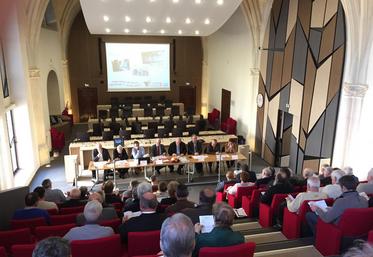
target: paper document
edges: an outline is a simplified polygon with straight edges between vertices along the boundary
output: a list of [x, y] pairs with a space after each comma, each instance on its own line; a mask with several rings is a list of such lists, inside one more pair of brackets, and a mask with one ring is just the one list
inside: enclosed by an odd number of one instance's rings
[[240, 209], [234, 209], [234, 211], [236, 215], [237, 218], [243, 217], [247, 217], [247, 215], [244, 209], [242, 208], [238, 208]]
[[127, 211], [123, 213], [123, 218], [127, 220], [131, 219], [131, 218], [140, 216], [141, 215], [141, 211], [135, 212], [129, 211]]
[[326, 200], [320, 200], [318, 201], [311, 201], [307, 203], [311, 206], [313, 206], [311, 205], [318, 207], [324, 211], [326, 211], [328, 206], [327, 205], [325, 201]]
[[160, 165], [163, 164], [163, 160], [160, 159], [155, 161], [156, 165]]
[[212, 231], [215, 225], [215, 223], [213, 215], [202, 215], [204, 216], [199, 216], [199, 220], [201, 225], [202, 225], [202, 229], [201, 232], [204, 233], [208, 233]]
[[94, 167], [97, 168], [103, 168], [103, 166], [107, 164], [107, 161], [103, 161], [99, 162], [94, 162]]
[[141, 166], [146, 166], [147, 164], [147, 160], [141, 160], [140, 163]]
[[295, 200], [294, 199], [294, 197], [290, 194], [288, 194], [287, 198], [291, 201]]
[[231, 159], [234, 160], [238, 160], [238, 155], [231, 155]]

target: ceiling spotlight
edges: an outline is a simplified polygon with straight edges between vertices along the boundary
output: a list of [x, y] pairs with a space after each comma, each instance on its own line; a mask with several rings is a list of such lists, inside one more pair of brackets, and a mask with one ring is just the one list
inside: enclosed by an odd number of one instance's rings
[[108, 33], [110, 33], [112, 31], [108, 28], [107, 28], [104, 30]]
[[130, 30], [126, 28], [127, 29], [124, 29], [125, 34], [126, 33], [129, 33], [130, 31]]
[[210, 21], [207, 17], [204, 22], [204, 24], [209, 25], [210, 23]]
[[178, 3], [180, 1], [178, 0], [172, 0], [174, 4], [175, 3]]
[[195, 4], [201, 4], [201, 0], [195, 0]]
[[186, 18], [185, 22], [186, 24], [190, 24], [191, 23], [191, 19], [190, 18]]
[[195, 33], [197, 35], [201, 34], [200, 33], [199, 30], [196, 30]]
[[104, 15], [103, 18], [104, 21], [107, 22], [109, 21], [109, 17], [106, 15]]
[[217, 4], [219, 5], [223, 5], [224, 1], [225, 0], [217, 0]]
[[157, 0], [150, 0], [150, 2], [155, 2]]
[[143, 29], [142, 32], [145, 34], [148, 32], [147, 29]]
[[146, 22], [149, 23], [153, 20], [148, 16], [146, 18]]
[[171, 23], [171, 21], [172, 21], [170, 17], [167, 17], [166, 19], [166, 23]]
[[181, 35], [182, 34], [182, 30], [178, 30], [178, 34]]
[[128, 16], [125, 16], [125, 22], [130, 22], [131, 20], [132, 19]]
[[160, 30], [161, 35], [162, 34], [165, 34], [165, 30], [161, 29], [163, 30]]

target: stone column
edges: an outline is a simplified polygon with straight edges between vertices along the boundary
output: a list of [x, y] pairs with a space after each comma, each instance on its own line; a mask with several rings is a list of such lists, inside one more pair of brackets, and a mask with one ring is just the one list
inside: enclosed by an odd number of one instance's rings
[[62, 79], [63, 83], [64, 101], [64, 106], [65, 106], [67, 102], [68, 104], [69, 111], [71, 111], [71, 92], [69, 74], [69, 70], [68, 61], [69, 60], [65, 59], [63, 60], [62, 61], [62, 74], [63, 78]]

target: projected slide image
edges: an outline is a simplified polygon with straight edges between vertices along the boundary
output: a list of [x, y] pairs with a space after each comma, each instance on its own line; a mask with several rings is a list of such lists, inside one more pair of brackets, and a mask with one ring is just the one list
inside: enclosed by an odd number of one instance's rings
[[169, 72], [170, 68], [170, 63], [169, 53], [170, 49], [169, 44], [138, 44], [116, 43], [106, 43], [106, 53], [108, 85], [108, 91], [163, 91], [170, 90], [170, 76]]

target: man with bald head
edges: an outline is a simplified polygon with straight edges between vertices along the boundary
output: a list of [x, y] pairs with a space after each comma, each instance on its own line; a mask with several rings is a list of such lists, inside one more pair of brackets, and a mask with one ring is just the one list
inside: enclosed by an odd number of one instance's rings
[[[171, 143], [168, 149], [168, 154], [171, 156], [182, 156], [186, 154], [187, 154], [187, 148], [185, 143], [181, 141], [181, 138], [179, 137], [174, 140], [176, 141]], [[179, 165], [177, 171], [180, 175], [181, 174], [181, 170], [183, 166], [184, 165]], [[174, 166], [169, 166], [170, 172], [171, 174], [174, 170]]]
[[139, 196], [140, 200], [140, 205], [141, 215], [136, 217], [129, 218], [129, 219], [125, 216], [123, 219], [123, 223], [119, 227], [119, 231], [121, 238], [122, 242], [127, 242], [128, 238], [128, 232], [138, 232], [145, 231], [160, 230], [162, 224], [165, 217], [161, 214], [156, 212], [158, 204], [157, 200], [156, 195], [151, 192], [146, 192]]
[[[105, 161], [110, 162], [111, 158], [108, 150], [104, 148], [103, 148], [102, 144], [98, 142], [96, 145], [96, 147], [93, 151], [92, 154], [92, 160], [95, 162], [100, 162]], [[92, 170], [92, 177], [93, 179], [97, 179], [96, 176], [96, 171]], [[110, 171], [105, 171], [104, 174], [104, 179], [106, 178], [107, 172], [109, 172]]]
[[206, 188], [202, 190], [201, 189], [199, 196], [199, 204], [197, 205], [193, 208], [187, 208], [181, 211], [181, 213], [185, 214], [187, 216], [192, 220], [193, 224], [195, 224], [199, 222], [199, 216], [206, 215], [212, 215], [212, 207], [215, 202], [216, 195], [214, 190], [210, 188]]
[[73, 188], [69, 193], [69, 197], [67, 201], [66, 201], [60, 205], [61, 208], [74, 207], [76, 207], [84, 205], [87, 202], [85, 201], [80, 199], [81, 193], [79, 189], [77, 188]]

